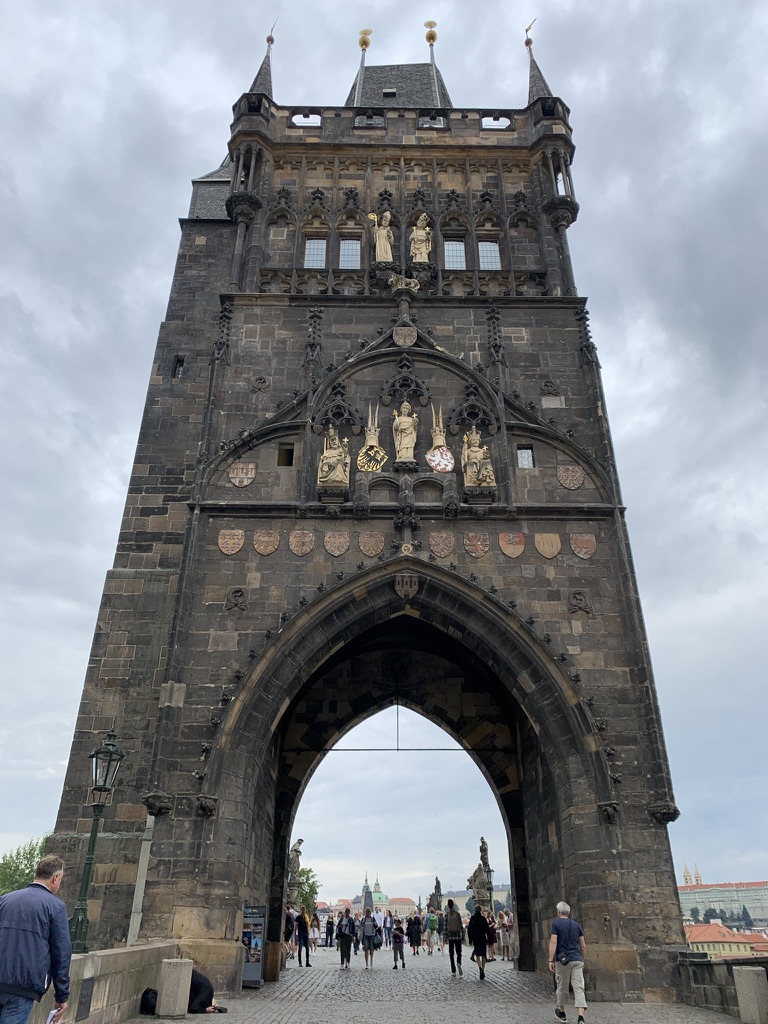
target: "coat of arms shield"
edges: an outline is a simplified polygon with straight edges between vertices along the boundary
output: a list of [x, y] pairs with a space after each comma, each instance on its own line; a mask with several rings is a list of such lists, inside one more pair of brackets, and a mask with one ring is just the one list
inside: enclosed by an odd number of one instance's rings
[[240, 488], [246, 487], [254, 481], [256, 470], [256, 463], [237, 461], [230, 465], [228, 471], [228, 476], [233, 485]]
[[455, 547], [455, 540], [454, 535], [450, 530], [433, 532], [428, 534], [428, 544], [431, 552], [437, 557], [444, 558], [453, 554]]
[[559, 465], [557, 468], [557, 477], [562, 486], [570, 490], [574, 490], [579, 488], [585, 483], [585, 474], [582, 468], [576, 465]]
[[570, 534], [569, 537], [571, 549], [578, 557], [585, 560], [590, 558], [596, 553], [596, 537], [592, 534]]
[[561, 547], [561, 539], [559, 534], [545, 533], [536, 533], [534, 538], [536, 550], [544, 557], [548, 559], [552, 559], [560, 553]]
[[264, 530], [255, 532], [253, 540], [255, 550], [261, 555], [267, 556], [275, 552], [279, 546], [280, 536], [279, 531]]
[[511, 558], [517, 558], [522, 554], [525, 548], [525, 535], [521, 532], [500, 532], [498, 536], [499, 547], [503, 554]]
[[464, 546], [465, 550], [471, 557], [478, 558], [482, 557], [489, 551], [490, 545], [490, 540], [488, 532], [474, 532], [464, 534]]
[[325, 533], [324, 538], [324, 546], [327, 552], [334, 557], [338, 557], [345, 553], [349, 548], [350, 542], [350, 535], [348, 531], [330, 531]]
[[401, 326], [393, 328], [393, 340], [395, 345], [402, 348], [410, 347], [415, 344], [417, 337], [417, 331], [415, 327], [409, 326]]
[[233, 555], [240, 551], [243, 546], [245, 539], [245, 531], [238, 529], [221, 529], [218, 535], [218, 548], [226, 555]]
[[417, 594], [419, 587], [419, 578], [417, 574], [413, 573], [399, 573], [395, 575], [394, 586], [396, 592], [402, 599], [407, 601], [412, 598]]
[[384, 534], [380, 532], [364, 531], [358, 534], [358, 545], [361, 552], [368, 557], [373, 558], [378, 556], [383, 551], [385, 540]]
[[304, 556], [313, 550], [315, 541], [314, 532], [305, 530], [293, 530], [289, 536], [289, 546], [291, 551], [298, 556]]

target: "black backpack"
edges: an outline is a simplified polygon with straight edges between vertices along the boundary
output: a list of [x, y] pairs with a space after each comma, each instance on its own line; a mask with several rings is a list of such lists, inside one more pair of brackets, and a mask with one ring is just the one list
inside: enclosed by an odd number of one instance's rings
[[152, 988], [146, 988], [141, 995], [139, 1011], [141, 1015], [155, 1015], [156, 1011], [157, 999], [158, 994], [156, 989]]

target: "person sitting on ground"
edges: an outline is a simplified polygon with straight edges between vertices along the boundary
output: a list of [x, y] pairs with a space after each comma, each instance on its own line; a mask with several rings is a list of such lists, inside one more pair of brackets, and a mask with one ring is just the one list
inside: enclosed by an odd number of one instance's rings
[[189, 999], [187, 1012], [191, 1014], [206, 1013], [226, 1013], [228, 1009], [215, 1003], [213, 986], [209, 979], [200, 972], [193, 968], [191, 978]]

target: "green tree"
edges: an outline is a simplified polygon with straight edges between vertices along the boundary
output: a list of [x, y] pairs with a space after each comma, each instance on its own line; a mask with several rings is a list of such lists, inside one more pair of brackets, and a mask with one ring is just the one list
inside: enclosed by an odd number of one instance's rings
[[4, 854], [0, 859], [0, 895], [23, 888], [33, 880], [36, 866], [42, 856], [46, 837], [38, 839], [31, 839], [11, 852]]
[[701, 914], [698, 907], [695, 906], [690, 909], [690, 916], [694, 923], [700, 923]]
[[306, 910], [310, 917], [314, 913], [316, 904], [317, 896], [320, 886], [320, 882], [312, 869], [307, 867], [301, 867], [299, 873], [299, 902]]
[[703, 918], [703, 922], [706, 924], [710, 923], [713, 919], [719, 917], [718, 911], [713, 907], [709, 907], [704, 911]]
[[743, 905], [741, 913], [740, 918], [744, 925], [747, 929], [751, 929], [754, 927], [754, 923], [745, 905]]

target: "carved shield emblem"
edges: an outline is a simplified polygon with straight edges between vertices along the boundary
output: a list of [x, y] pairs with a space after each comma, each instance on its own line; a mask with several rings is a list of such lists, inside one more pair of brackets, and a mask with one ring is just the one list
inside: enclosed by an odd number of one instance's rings
[[238, 461], [231, 464], [228, 470], [228, 476], [233, 485], [237, 487], [243, 488], [249, 485], [254, 480], [256, 471], [256, 463], [252, 462], [242, 462]]
[[393, 340], [395, 345], [402, 348], [410, 347], [415, 344], [417, 337], [417, 331], [415, 327], [405, 326], [401, 326], [393, 328]]
[[517, 558], [522, 554], [525, 548], [525, 535], [521, 532], [500, 532], [498, 536], [499, 547], [503, 554], [511, 558]]
[[488, 532], [474, 532], [464, 534], [464, 547], [466, 552], [471, 556], [475, 558], [479, 558], [485, 555], [489, 551], [490, 545], [490, 540]]
[[279, 531], [255, 531], [253, 541], [254, 547], [259, 554], [267, 556], [275, 552], [279, 546], [280, 536]]
[[226, 555], [233, 555], [239, 551], [243, 546], [245, 538], [245, 531], [233, 529], [221, 529], [218, 535], [218, 548]]
[[372, 558], [378, 556], [383, 550], [385, 541], [384, 534], [379, 532], [361, 532], [358, 536], [358, 545], [361, 552], [368, 557]]
[[289, 536], [289, 546], [291, 551], [298, 556], [304, 556], [313, 550], [315, 541], [314, 532], [305, 530], [293, 530]]
[[554, 558], [561, 551], [561, 539], [559, 534], [543, 533], [535, 533], [535, 547], [539, 553], [548, 559]]
[[408, 600], [414, 597], [418, 591], [419, 587], [419, 576], [413, 573], [399, 573], [395, 575], [394, 586], [396, 593], [404, 600]]
[[454, 534], [450, 531], [441, 531], [428, 534], [428, 542], [430, 550], [437, 557], [443, 558], [449, 556], [454, 553], [455, 543]]
[[324, 546], [327, 552], [333, 556], [338, 557], [343, 554], [349, 549], [350, 541], [350, 535], [348, 531], [330, 531], [325, 533], [324, 538]]
[[581, 467], [574, 465], [559, 465], [557, 468], [557, 477], [562, 486], [570, 490], [574, 490], [579, 488], [585, 483], [585, 474]]
[[571, 549], [578, 557], [586, 560], [592, 557], [596, 551], [596, 537], [592, 534], [570, 534], [569, 536]]
[[363, 447], [357, 457], [357, 467], [360, 471], [367, 472], [378, 472], [382, 469], [388, 458], [387, 454], [380, 446], [371, 444]]

